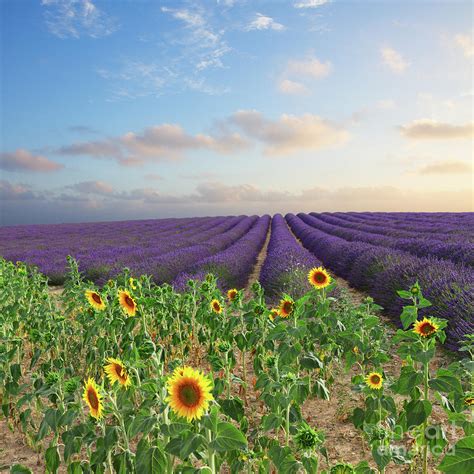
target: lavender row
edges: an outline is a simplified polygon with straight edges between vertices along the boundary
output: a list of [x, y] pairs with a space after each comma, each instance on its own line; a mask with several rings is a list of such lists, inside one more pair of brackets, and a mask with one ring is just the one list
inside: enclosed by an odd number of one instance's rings
[[271, 297], [279, 296], [283, 291], [296, 297], [301, 296], [311, 288], [307, 280], [307, 275], [310, 269], [316, 266], [320, 266], [321, 262], [310, 252], [301, 245], [295, 238], [281, 214], [276, 214], [272, 220], [270, 241], [268, 246], [266, 258], [260, 274], [260, 281], [265, 289], [267, 295]]
[[231, 229], [204, 242], [167, 253], [159, 257], [152, 262], [145, 262], [144, 268], [136, 267], [132, 268], [137, 274], [144, 273], [150, 274], [157, 283], [171, 282], [181, 273], [192, 267], [195, 263], [205, 259], [229, 247], [241, 237], [246, 234], [249, 230], [258, 220], [258, 216], [251, 216], [243, 219]]
[[287, 214], [286, 219], [295, 235], [302, 241], [303, 245], [321, 260], [325, 266], [341, 277], [346, 279], [355, 288], [366, 291], [397, 321], [404, 302], [397, 296], [397, 289], [410, 287], [416, 280], [421, 284], [424, 294], [434, 305], [426, 310], [433, 316], [448, 319], [447, 346], [457, 350], [459, 341], [466, 335], [474, 333], [474, 273], [472, 269], [457, 265], [431, 257], [416, 257], [405, 252], [376, 246], [361, 242], [350, 242], [309, 225], [300, 218], [292, 214]]
[[410, 239], [394, 238], [352, 229], [344, 228], [325, 222], [321, 219], [312, 215], [298, 214], [299, 217], [307, 224], [329, 234], [337, 236], [349, 241], [360, 242], [364, 242], [379, 246], [405, 251], [420, 257], [427, 256], [432, 256], [451, 261], [455, 263], [474, 266], [474, 245], [468, 242], [460, 243], [447, 243], [434, 240], [428, 238]]
[[269, 215], [264, 215], [257, 220], [249, 231], [228, 248], [212, 256], [203, 259], [197, 262], [174, 280], [173, 286], [179, 291], [184, 289], [187, 281], [190, 279], [202, 279], [207, 273], [211, 273], [218, 277], [220, 285], [224, 288], [241, 288], [245, 286], [255, 264], [258, 256], [265, 242], [271, 219]]
[[440, 227], [448, 227], [454, 232], [460, 231], [472, 230], [474, 223], [474, 213], [464, 213], [458, 214], [452, 213], [420, 215], [414, 213], [410, 214], [394, 213], [352, 213], [337, 213], [346, 216], [351, 216], [366, 221], [367, 223], [381, 221], [405, 230], [412, 230], [414, 226], [424, 228], [425, 231], [438, 232]]
[[413, 225], [413, 230], [405, 230], [401, 229], [397, 226], [391, 226], [385, 221], [373, 221], [369, 224], [362, 220], [355, 219], [350, 217], [327, 213], [312, 213], [310, 215], [326, 222], [337, 226], [395, 238], [424, 238], [428, 238], [432, 240], [441, 242], [462, 243], [470, 242], [474, 241], [474, 235], [472, 231], [461, 231], [451, 232], [452, 227], [438, 227], [438, 232], [427, 231], [420, 227]]
[[[73, 255], [79, 262], [80, 270], [86, 273], [87, 278], [94, 279], [102, 277], [130, 264], [153, 259], [158, 255], [197, 241], [205, 240], [219, 232], [224, 232], [240, 221], [243, 217], [237, 218], [217, 217], [219, 218], [171, 219], [148, 221], [135, 221], [104, 223], [42, 226], [25, 226], [7, 227], [0, 229], [0, 252], [6, 259], [14, 261], [21, 260], [36, 266], [55, 283], [59, 283], [63, 280], [66, 269], [66, 255]], [[31, 237], [28, 237], [28, 232], [31, 228]]]

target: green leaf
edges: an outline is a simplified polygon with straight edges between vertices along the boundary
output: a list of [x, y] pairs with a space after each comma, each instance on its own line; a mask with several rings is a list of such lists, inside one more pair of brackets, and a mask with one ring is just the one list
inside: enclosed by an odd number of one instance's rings
[[464, 393], [460, 382], [458, 378], [452, 375], [438, 375], [436, 378], [429, 380], [429, 387], [433, 389], [444, 393], [448, 393], [455, 392], [460, 394]]
[[16, 464], [10, 467], [10, 474], [33, 474], [33, 471], [32, 471], [27, 467], [21, 464]]
[[244, 408], [243, 401], [239, 398], [235, 397], [235, 398], [220, 400], [219, 403], [222, 409], [223, 413], [239, 423], [244, 415]]
[[387, 446], [377, 446], [372, 448], [372, 456], [380, 471], [383, 472], [385, 468], [390, 462], [392, 458], [390, 451]]
[[432, 406], [430, 402], [426, 400], [411, 400], [405, 407], [406, 416], [407, 424], [408, 428], [415, 426], [421, 425], [430, 415], [432, 410]]
[[60, 463], [60, 458], [57, 446], [53, 446], [51, 447], [50, 447], [46, 450], [45, 455], [46, 465], [48, 473], [55, 474], [57, 473]]
[[282, 424], [283, 423], [283, 419], [281, 416], [274, 413], [270, 413], [270, 414], [263, 416], [263, 421], [262, 428], [264, 432], [279, 428]]
[[422, 373], [415, 371], [412, 367], [406, 366], [408, 367], [402, 367], [400, 376], [398, 380], [393, 384], [392, 389], [397, 393], [403, 395], [408, 395], [412, 392], [413, 388], [420, 384], [423, 379]]
[[158, 474], [166, 472], [167, 464], [167, 457], [159, 446], [149, 447], [148, 443], [143, 438], [137, 447], [135, 462], [136, 472], [146, 474]]
[[295, 474], [299, 472], [302, 466], [295, 458], [293, 454], [291, 453], [291, 449], [287, 447], [273, 446], [269, 451], [269, 456], [273, 463], [277, 469], [277, 472], [288, 474]]
[[474, 434], [473, 436], [469, 436], [458, 441], [455, 445], [446, 455], [438, 466], [438, 470], [448, 474], [472, 474], [474, 471]]
[[414, 306], [409, 305], [409, 306], [404, 306], [400, 317], [403, 327], [405, 330], [415, 322], [416, 322], [417, 318], [417, 308]]
[[243, 433], [233, 425], [230, 423], [224, 422], [220, 422], [217, 426], [217, 431], [215, 439], [210, 443], [210, 447], [215, 450], [219, 452], [234, 450], [241, 450], [247, 448], [247, 441]]

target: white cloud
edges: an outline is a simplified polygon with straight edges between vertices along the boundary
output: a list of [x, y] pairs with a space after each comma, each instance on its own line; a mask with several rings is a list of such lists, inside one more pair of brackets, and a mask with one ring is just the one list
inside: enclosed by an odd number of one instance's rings
[[42, 4], [45, 8], [45, 20], [49, 31], [54, 35], [60, 38], [79, 38], [82, 36], [88, 36], [93, 38], [97, 38], [110, 35], [118, 29], [118, 25], [115, 19], [107, 15], [94, 4], [92, 0], [42, 0]]
[[462, 50], [465, 57], [470, 58], [474, 56], [474, 41], [473, 34], [457, 34], [454, 38], [456, 45]]
[[439, 162], [425, 165], [417, 170], [417, 173], [421, 175], [435, 175], [458, 174], [472, 174], [472, 164], [464, 161], [442, 161], [444, 162]]
[[4, 152], [0, 153], [0, 169], [8, 171], [20, 171], [43, 172], [49, 172], [56, 171], [64, 167], [62, 165], [52, 161], [45, 157], [40, 155], [34, 155], [26, 149], [18, 149], [13, 152]]
[[380, 51], [382, 58], [384, 64], [388, 67], [394, 72], [398, 74], [402, 73], [406, 70], [409, 65], [409, 63], [403, 58], [402, 54], [398, 52], [392, 48], [388, 47], [381, 47]]
[[438, 140], [461, 139], [468, 139], [474, 137], [474, 122], [467, 123], [460, 125], [445, 123], [429, 119], [418, 119], [420, 120], [415, 120], [408, 124], [400, 126], [400, 130], [403, 135], [408, 138], [418, 140]]
[[282, 31], [286, 28], [284, 25], [277, 22], [272, 18], [264, 15], [260, 13], [256, 13], [256, 16], [254, 20], [252, 20], [246, 28], [247, 31], [256, 30], [267, 30], [269, 29], [277, 31]]
[[332, 0], [302, 0], [304, 1], [299, 1], [295, 3], [294, 2], [294, 7], [300, 9], [313, 8], [317, 8], [328, 3]]
[[243, 110], [235, 113], [228, 119], [229, 123], [234, 125], [246, 136], [263, 144], [265, 155], [278, 156], [290, 155], [302, 151], [314, 151], [343, 144], [348, 140], [349, 136], [348, 132], [342, 128], [315, 115], [309, 114], [298, 116], [286, 114], [281, 115], [279, 119], [273, 120], [264, 117], [260, 112], [253, 110]]
[[316, 58], [311, 58], [304, 60], [289, 60], [286, 69], [287, 74], [291, 74], [297, 76], [304, 76], [317, 79], [328, 76], [332, 70], [332, 65], [330, 61], [322, 62]]
[[217, 134], [213, 135], [199, 134], [193, 135], [189, 134], [180, 126], [176, 124], [163, 124], [146, 128], [141, 133], [128, 132], [123, 135], [103, 140], [76, 143], [63, 146], [56, 150], [57, 154], [76, 156], [90, 156], [94, 158], [111, 159], [117, 160], [120, 164], [128, 166], [140, 165], [146, 162], [177, 160], [182, 158], [185, 152], [203, 149], [223, 154], [232, 153], [248, 146], [247, 140], [237, 133]]
[[303, 95], [309, 92], [307, 88], [304, 84], [294, 81], [287, 79], [283, 79], [278, 83], [278, 87], [279, 91], [285, 94], [298, 95]]

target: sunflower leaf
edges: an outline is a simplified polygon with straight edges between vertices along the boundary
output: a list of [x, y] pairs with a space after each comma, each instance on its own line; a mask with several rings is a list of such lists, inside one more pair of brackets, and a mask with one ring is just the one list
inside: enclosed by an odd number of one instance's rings
[[217, 431], [215, 439], [210, 443], [210, 447], [215, 450], [219, 452], [229, 451], [234, 450], [241, 450], [247, 448], [247, 441], [244, 435], [240, 430], [230, 423], [224, 422], [220, 422], [217, 426]]

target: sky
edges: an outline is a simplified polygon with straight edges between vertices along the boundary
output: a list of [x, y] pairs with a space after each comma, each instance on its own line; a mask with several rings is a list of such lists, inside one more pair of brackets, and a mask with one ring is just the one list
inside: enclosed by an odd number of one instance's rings
[[325, 211], [473, 211], [474, 63], [473, 4], [469, 1], [209, 0], [205, 1], [89, 0], [2, 0], [1, 7], [0, 225], [195, 216]]

